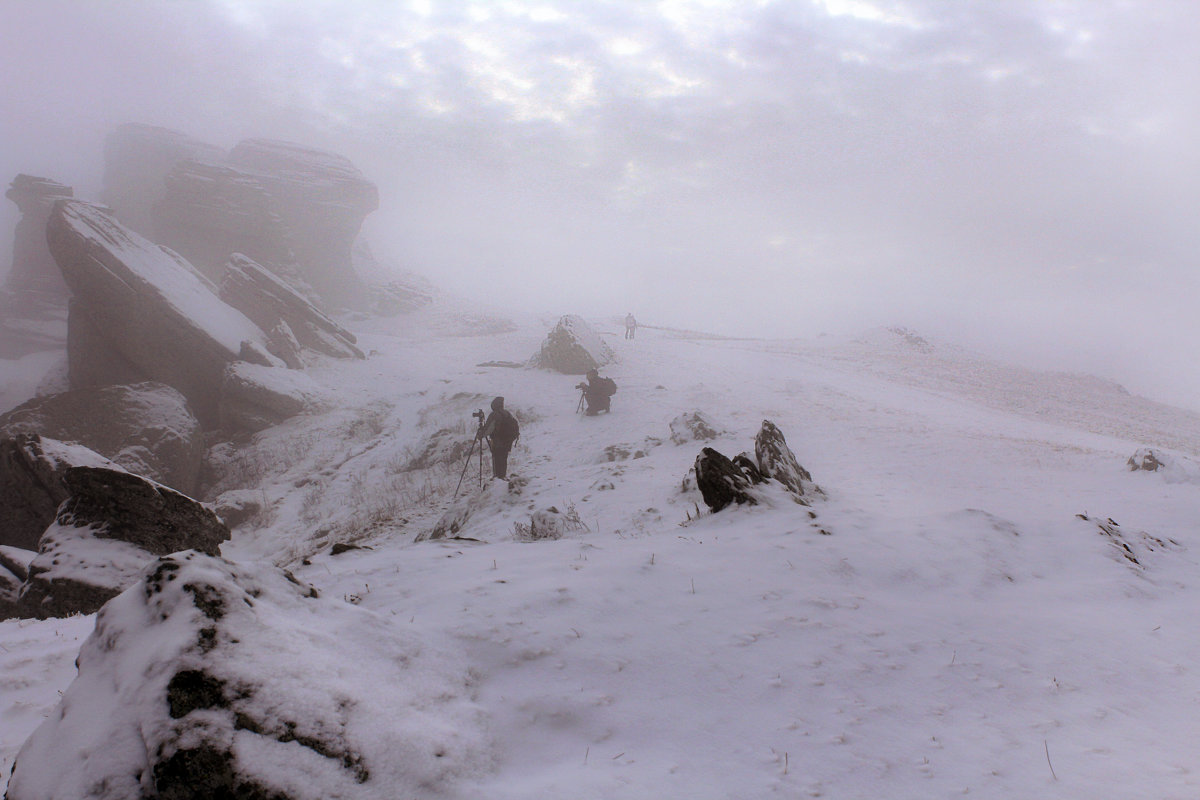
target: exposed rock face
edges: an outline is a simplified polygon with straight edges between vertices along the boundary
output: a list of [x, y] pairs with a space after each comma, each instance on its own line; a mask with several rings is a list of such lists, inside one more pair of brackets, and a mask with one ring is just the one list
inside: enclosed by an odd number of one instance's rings
[[788, 446], [782, 433], [774, 423], [765, 419], [755, 439], [755, 453], [760, 471], [766, 477], [776, 479], [797, 496], [801, 498], [814, 493], [820, 493], [820, 489], [814, 484], [810, 473], [800, 465]]
[[62, 441], [78, 442], [130, 471], [190, 495], [197, 493], [205, 447], [200, 424], [179, 392], [162, 383], [142, 382], [136, 384], [85, 388], [33, 399], [0, 416], [0, 434], [37, 433]]
[[[184, 260], [117, 223], [104, 208], [79, 201], [67, 200], [57, 202], [47, 227], [48, 244], [74, 297], [71, 313], [71, 388], [102, 383], [129, 383], [128, 369], [140, 373], [140, 378], [161, 381], [182, 392], [204, 425], [216, 422], [221, 381], [227, 364], [257, 352], [266, 356], [266, 335], [241, 313], [221, 301], [201, 276]], [[79, 363], [88, 353], [100, 361], [121, 365], [111, 380]]]
[[165, 128], [137, 123], [128, 123], [120, 126], [107, 137], [105, 144], [105, 167], [103, 199], [122, 223], [143, 236], [152, 240], [156, 238], [155, 210], [166, 194], [166, 178], [180, 162], [220, 163], [225, 157], [221, 149], [194, 139], [183, 133]]
[[34, 434], [0, 435], [0, 545], [35, 551], [44, 532], [55, 520], [58, 508], [69, 497], [64, 478], [67, 470], [75, 466], [115, 466], [107, 459], [83, 446], [70, 445]]
[[566, 374], [582, 374], [615, 360], [615, 355], [611, 349], [580, 316], [564, 315], [545, 339], [538, 353], [533, 356], [530, 363], [535, 367], [554, 370]]
[[212, 510], [183, 495], [151, 481], [115, 468], [81, 466], [68, 468], [62, 478], [70, 496], [59, 508], [56, 520], [41, 537], [38, 554], [33, 561], [19, 597], [18, 610], [19, 616], [43, 618], [92, 612], [131, 585], [154, 556], [192, 548], [215, 555], [221, 542], [229, 538], [229, 531]]
[[354, 271], [351, 250], [366, 215], [379, 208], [378, 190], [346, 159], [337, 155], [285, 142], [251, 138], [240, 143], [229, 153], [228, 164], [254, 175], [272, 198], [273, 208], [288, 230], [290, 246], [303, 277], [328, 303], [347, 307], [363, 307], [366, 303], [365, 287]]
[[682, 444], [692, 441], [710, 441], [719, 437], [723, 432], [701, 411], [692, 411], [675, 417], [670, 423], [671, 439], [675, 444]]
[[299, 293], [254, 261], [236, 252], [230, 259], [220, 283], [220, 297], [227, 303], [242, 312], [262, 330], [272, 332], [267, 345], [273, 354], [287, 362], [292, 348], [291, 339], [308, 349], [337, 358], [364, 358], [363, 354], [355, 345], [355, 337], [321, 312]]
[[46, 225], [54, 200], [72, 196], [72, 189], [52, 180], [22, 174], [16, 176], [6, 194], [18, 207], [22, 215], [15, 227], [11, 270], [0, 293], [0, 358], [17, 359], [31, 353], [62, 348], [65, 344], [68, 289], [46, 243]]
[[229, 366], [224, 373], [221, 391], [220, 419], [222, 429], [255, 432], [272, 426], [301, 413], [321, 407], [324, 394], [320, 387], [303, 373], [259, 366], [245, 362], [237, 362]]
[[17, 616], [18, 603], [20, 588], [27, 578], [29, 567], [37, 552], [0, 545], [0, 620]]
[[752, 484], [745, 474], [729, 459], [714, 449], [705, 446], [695, 461], [696, 481], [705, 502], [714, 512], [719, 511], [733, 503], [754, 505], [758, 502], [747, 490]]
[[478, 772], [490, 759], [480, 711], [469, 699], [469, 677], [460, 659], [373, 613], [337, 599], [325, 599], [278, 567], [240, 565], [190, 551], [161, 558], [147, 567], [138, 583], [100, 610], [94, 632], [80, 649], [77, 678], [65, 692], [59, 712], [50, 715], [21, 748], [8, 789], [8, 800], [98, 797], [97, 786], [107, 800], [243, 798], [247, 800], [370, 800], [383, 797], [424, 797], [432, 786], [455, 795], [455, 778]]
[[1127, 461], [1127, 465], [1131, 471], [1144, 470], [1153, 472], [1162, 469], [1166, 466], [1160, 456], [1154, 450], [1147, 448], [1139, 448]]

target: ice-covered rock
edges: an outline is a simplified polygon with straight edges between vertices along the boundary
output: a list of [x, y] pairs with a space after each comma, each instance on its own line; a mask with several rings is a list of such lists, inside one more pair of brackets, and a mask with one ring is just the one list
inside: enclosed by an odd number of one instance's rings
[[799, 498], [821, 493], [809, 472], [801, 466], [787, 444], [783, 434], [773, 422], [765, 419], [755, 439], [755, 453], [759, 469], [764, 476], [775, 479], [785, 486]]
[[263, 366], [240, 361], [230, 364], [224, 372], [221, 385], [220, 420], [222, 429], [237, 431], [257, 432], [301, 413], [322, 407], [325, 399], [325, 391], [303, 372]]
[[91, 387], [35, 398], [0, 416], [0, 434], [35, 433], [54, 439], [79, 443], [133, 472], [190, 495], [198, 491], [204, 452], [203, 431], [182, 394], [161, 382], [142, 382], [137, 384]]
[[365, 307], [367, 301], [365, 286], [354, 270], [351, 249], [366, 216], [379, 207], [378, 190], [350, 161], [339, 155], [286, 142], [262, 139], [250, 139], [241, 142], [229, 153], [228, 164], [255, 177], [271, 197], [272, 208], [288, 231], [288, 241], [302, 276], [325, 301], [336, 306]]
[[326, 599], [278, 567], [241, 565], [190, 551], [161, 558], [149, 565], [136, 585], [107, 604], [97, 616], [95, 631], [80, 648], [77, 677], [64, 694], [59, 708], [31, 736], [20, 751], [8, 789], [8, 800], [45, 800], [104, 796], [108, 800], [231, 798], [306, 800], [425, 797], [432, 787], [453, 794], [455, 780], [485, 774], [493, 760], [481, 713], [470, 697], [470, 676], [460, 657], [384, 617], [338, 599]]
[[243, 357], [246, 342], [266, 353], [266, 335], [240, 312], [220, 300], [198, 272], [177, 255], [154, 244], [121, 225], [102, 207], [76, 200], [62, 200], [55, 204], [47, 229], [48, 244], [73, 294], [69, 341], [70, 371], [72, 387], [130, 382], [131, 374], [169, 384], [185, 396], [204, 425], [215, 423], [222, 376], [228, 364]]
[[611, 349], [582, 318], [576, 315], [564, 315], [557, 323], [544, 340], [538, 353], [533, 356], [530, 363], [535, 367], [554, 370], [566, 374], [582, 374], [615, 360], [615, 355]]
[[709, 417], [700, 411], [696, 410], [679, 415], [670, 422], [671, 440], [676, 444], [683, 444], [693, 441], [710, 441], [724, 434]]
[[[357, 348], [355, 336], [322, 313], [298, 292], [255, 261], [236, 252], [230, 258], [220, 283], [220, 295], [223, 300], [243, 313], [263, 330], [272, 332], [268, 344], [274, 354], [287, 361], [285, 354], [290, 350], [289, 334], [303, 347], [335, 358], [363, 358], [363, 352]], [[278, 330], [281, 322], [285, 330]]]
[[131, 585], [148, 562], [156, 556], [192, 549], [216, 555], [221, 542], [229, 539], [229, 531], [212, 510], [186, 496], [154, 482], [116, 468], [79, 466], [68, 468], [62, 478], [69, 495], [59, 508], [56, 519], [42, 536], [19, 597], [18, 611], [21, 616], [42, 618], [92, 612]]
[[64, 478], [68, 469], [75, 466], [115, 466], [111, 461], [84, 446], [65, 443], [30, 433], [20, 433], [13, 435], [0, 435], [0, 545], [36, 551], [42, 535], [54, 521], [59, 507], [69, 494]]

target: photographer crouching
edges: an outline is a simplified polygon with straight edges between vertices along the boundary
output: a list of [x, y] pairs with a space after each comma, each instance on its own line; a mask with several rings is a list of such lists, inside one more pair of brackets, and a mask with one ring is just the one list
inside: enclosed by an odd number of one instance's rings
[[586, 415], [593, 416], [598, 414], [602, 411], [606, 412], [610, 411], [611, 396], [616, 393], [616, 383], [610, 378], [599, 376], [597, 369], [592, 369], [587, 372], [587, 381], [577, 384], [575, 388], [580, 389], [582, 393], [578, 410], [582, 408], [586, 401]]

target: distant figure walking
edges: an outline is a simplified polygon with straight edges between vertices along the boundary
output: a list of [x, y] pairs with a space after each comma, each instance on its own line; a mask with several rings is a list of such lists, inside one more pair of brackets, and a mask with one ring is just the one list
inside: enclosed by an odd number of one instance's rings
[[625, 326], [626, 330], [625, 335], [625, 339], [634, 339], [637, 326], [636, 320], [631, 312], [627, 314], [625, 321]]
[[493, 472], [494, 477], [506, 480], [508, 456], [514, 443], [519, 437], [519, 423], [511, 413], [504, 409], [504, 397], [495, 397], [491, 404], [492, 412], [477, 432], [477, 439], [487, 439], [492, 456]]
[[587, 374], [587, 382], [581, 382], [575, 387], [582, 391], [581, 406], [586, 401], [586, 415], [593, 416], [598, 414], [602, 411], [610, 411], [611, 396], [616, 393], [616, 383], [610, 378], [599, 376], [597, 369], [590, 369]]

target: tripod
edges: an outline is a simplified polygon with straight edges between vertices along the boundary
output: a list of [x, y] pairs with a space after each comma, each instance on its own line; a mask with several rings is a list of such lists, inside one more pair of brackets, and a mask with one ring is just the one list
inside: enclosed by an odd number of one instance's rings
[[482, 429], [483, 425], [482, 417], [484, 417], [481, 410], [477, 415], [480, 421], [475, 438], [471, 442], [456, 489], [452, 497], [452, 501], [456, 498], [470, 463], [472, 455], [475, 449], [476, 445], [479, 445], [479, 487], [482, 488], [482, 474], [483, 464], [482, 441], [478, 434], [478, 431]]
[[579, 400], [576, 411], [577, 414], [583, 410], [584, 406], [586, 393], [581, 390], [581, 394]]

